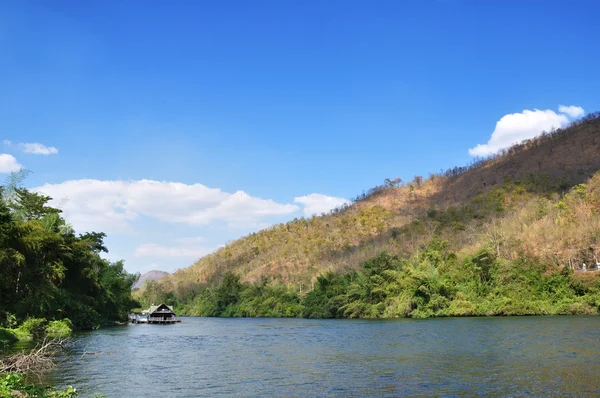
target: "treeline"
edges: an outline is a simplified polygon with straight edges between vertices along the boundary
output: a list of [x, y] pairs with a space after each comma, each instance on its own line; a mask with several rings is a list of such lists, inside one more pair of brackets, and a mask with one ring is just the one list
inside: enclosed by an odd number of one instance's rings
[[105, 233], [94, 232], [77, 235], [61, 215], [61, 210], [48, 206], [50, 197], [18, 187], [19, 176], [13, 176], [11, 181], [0, 189], [0, 327], [14, 328], [28, 318], [55, 320], [69, 319], [75, 328], [90, 329], [105, 324], [126, 319], [128, 310], [136, 305], [131, 296], [131, 288], [137, 277], [124, 271], [122, 262], [110, 262], [102, 258], [101, 253], [108, 252], [103, 242]]
[[596, 314], [600, 308], [600, 287], [597, 281], [574, 277], [574, 272], [567, 267], [549, 272], [545, 265], [526, 257], [511, 261], [499, 259], [492, 250], [484, 249], [459, 261], [456, 254], [447, 250], [446, 242], [434, 239], [416, 255], [407, 260], [385, 252], [363, 263], [359, 269], [346, 273], [329, 273], [318, 277], [310, 291], [304, 294], [285, 285], [264, 279], [258, 283], [243, 283], [237, 275], [228, 273], [218, 285], [207, 288], [189, 302], [180, 302], [172, 296], [164, 298], [176, 306], [178, 312], [187, 315], [222, 317], [294, 317], [317, 318], [388, 318], [401, 317], [424, 318], [438, 316], [472, 316], [558, 314]]

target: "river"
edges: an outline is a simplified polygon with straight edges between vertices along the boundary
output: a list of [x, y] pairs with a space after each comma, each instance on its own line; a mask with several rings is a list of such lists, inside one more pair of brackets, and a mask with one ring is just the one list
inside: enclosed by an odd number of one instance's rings
[[463, 396], [483, 395], [494, 396], [588, 396], [600, 394], [600, 317], [517, 317], [495, 318], [451, 318], [420, 320], [221, 319], [188, 317], [176, 325], [131, 325], [78, 334], [76, 348], [50, 376], [48, 382], [61, 386], [73, 384], [84, 397], [100, 393], [108, 397], [200, 397], [233, 396], [246, 397], [269, 396], [301, 397]]

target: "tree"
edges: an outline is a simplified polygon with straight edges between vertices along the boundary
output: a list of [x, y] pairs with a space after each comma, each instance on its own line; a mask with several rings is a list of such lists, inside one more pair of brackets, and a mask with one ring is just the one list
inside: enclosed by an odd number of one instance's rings
[[387, 188], [392, 188], [397, 186], [401, 184], [402, 183], [402, 179], [398, 177], [398, 178], [393, 179], [387, 178], [384, 181], [384, 186]]
[[94, 232], [76, 236], [73, 230], [61, 215], [61, 211], [48, 205], [52, 198], [16, 186], [20, 179], [13, 177], [7, 187], [0, 187], [0, 319], [15, 316], [19, 320], [31, 317], [54, 319], [70, 318], [76, 327], [91, 328], [110, 321], [126, 319], [127, 311], [135, 306], [131, 296], [131, 287], [137, 276], [125, 272], [122, 262], [112, 263], [100, 257], [100, 253], [108, 251], [103, 242], [105, 234]]
[[423, 181], [423, 177], [421, 176], [415, 176], [414, 178], [414, 182], [417, 187], [420, 187], [422, 185]]
[[80, 239], [83, 241], [88, 242], [90, 248], [96, 253], [105, 252], [103, 253], [108, 253], [108, 249], [104, 245], [104, 238], [106, 238], [106, 234], [101, 232], [91, 232], [80, 235]]
[[217, 306], [219, 313], [220, 313], [226, 310], [228, 306], [236, 303], [239, 299], [240, 294], [242, 287], [241, 281], [239, 276], [233, 273], [229, 272], [224, 276], [222, 283], [216, 291], [216, 298]]
[[58, 214], [62, 211], [45, 205], [52, 199], [50, 197], [21, 188], [14, 188], [14, 199], [11, 201], [10, 206], [16, 216], [25, 220], [34, 220], [41, 219], [44, 215], [51, 214]]

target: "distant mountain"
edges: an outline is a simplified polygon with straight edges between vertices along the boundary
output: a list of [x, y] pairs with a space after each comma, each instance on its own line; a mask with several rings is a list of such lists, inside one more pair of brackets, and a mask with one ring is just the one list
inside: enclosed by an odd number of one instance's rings
[[136, 288], [141, 288], [146, 280], [151, 280], [153, 281], [161, 279], [164, 277], [169, 275], [169, 273], [164, 271], [154, 270], [152, 270], [148, 272], [141, 275], [139, 279], [133, 286], [134, 290]]

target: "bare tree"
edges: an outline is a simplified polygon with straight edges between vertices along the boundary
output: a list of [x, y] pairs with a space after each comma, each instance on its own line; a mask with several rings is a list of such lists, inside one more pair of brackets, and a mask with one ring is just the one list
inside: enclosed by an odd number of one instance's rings
[[488, 224], [485, 231], [486, 236], [494, 249], [496, 253], [497, 257], [501, 257], [501, 249], [504, 244], [505, 236], [501, 220], [495, 220]]

